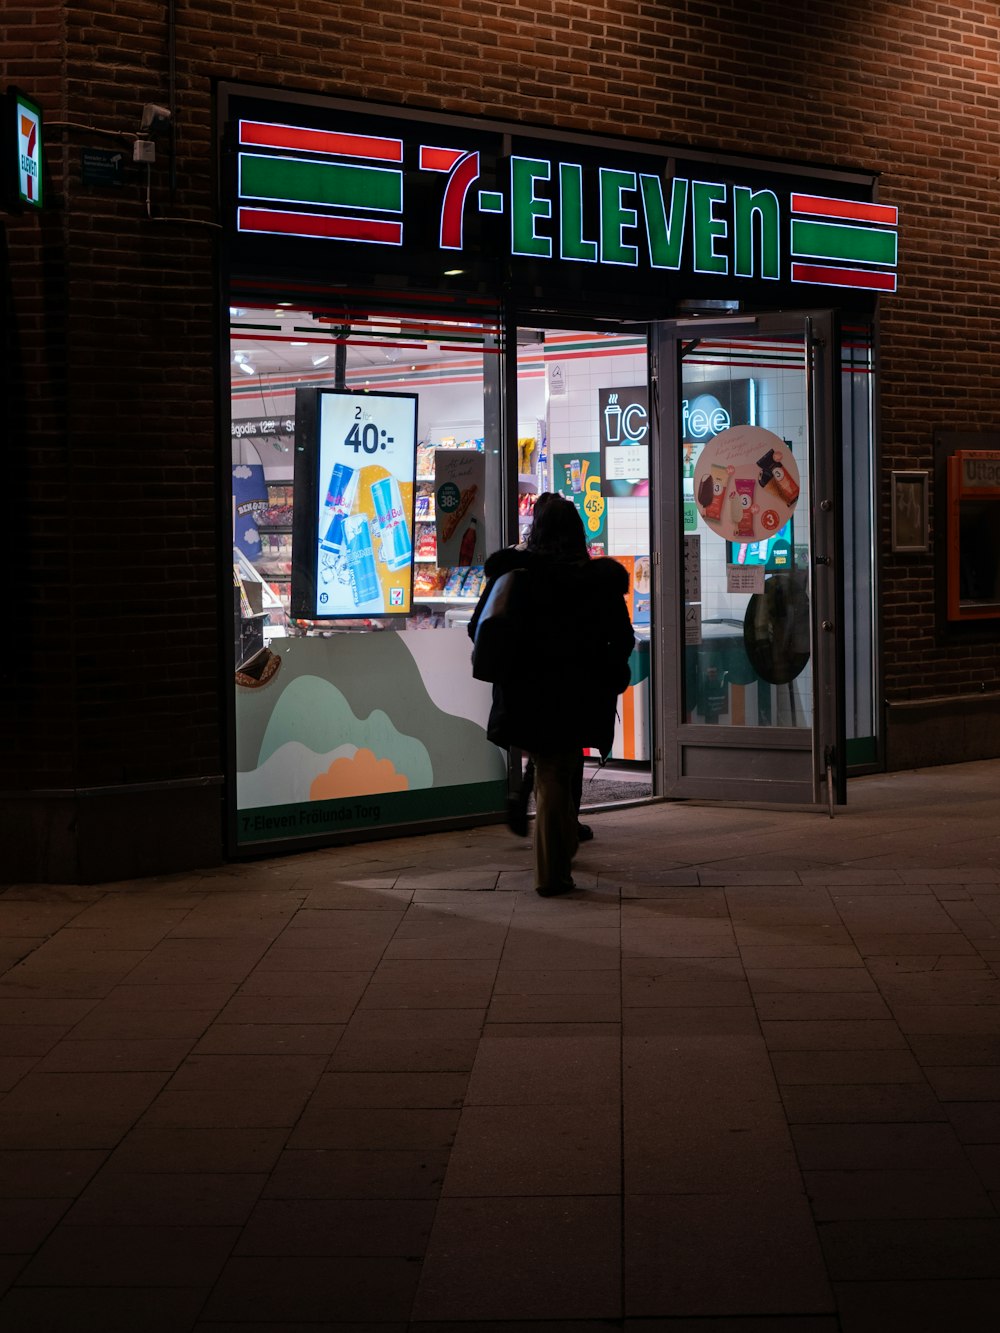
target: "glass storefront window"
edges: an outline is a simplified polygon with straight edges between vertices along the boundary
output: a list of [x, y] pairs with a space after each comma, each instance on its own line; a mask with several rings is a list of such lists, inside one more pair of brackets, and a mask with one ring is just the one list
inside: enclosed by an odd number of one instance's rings
[[[280, 305], [231, 308], [231, 404], [236, 746], [236, 839], [244, 844], [488, 813], [503, 808], [506, 790], [505, 756], [485, 739], [490, 689], [470, 677], [467, 623], [482, 586], [488, 543], [499, 544], [501, 506], [496, 389], [499, 356], [496, 324], [382, 312], [337, 314]], [[315, 447], [295, 410], [298, 390], [349, 390], [360, 405], [381, 395], [413, 395], [417, 426], [401, 482], [389, 473], [374, 424], [359, 419], [355, 453], [346, 438], [352, 485], [338, 488], [319, 477], [319, 557], [312, 565], [342, 593], [339, 617], [319, 615], [327, 599], [315, 595], [316, 619], [303, 618], [295, 585], [304, 558], [292, 545], [301, 538], [302, 451]], [[338, 523], [353, 541], [355, 526], [364, 538], [364, 572], [352, 546], [330, 535]]]

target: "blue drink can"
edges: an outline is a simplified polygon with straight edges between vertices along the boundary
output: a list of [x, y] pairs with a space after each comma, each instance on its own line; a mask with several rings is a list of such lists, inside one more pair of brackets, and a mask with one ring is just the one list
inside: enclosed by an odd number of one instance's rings
[[395, 477], [389, 476], [372, 484], [371, 489], [372, 498], [376, 513], [382, 545], [381, 558], [388, 569], [394, 571], [407, 566], [412, 558], [412, 541], [402, 502], [399, 486]]
[[351, 509], [358, 482], [358, 475], [354, 468], [338, 462], [333, 468], [324, 504], [330, 516], [330, 520], [326, 533], [321, 539], [321, 545], [326, 549], [338, 550], [342, 547], [344, 540], [344, 521]]
[[346, 558], [355, 606], [376, 599], [380, 593], [368, 519], [362, 514], [348, 516], [343, 523], [343, 533], [346, 546]]

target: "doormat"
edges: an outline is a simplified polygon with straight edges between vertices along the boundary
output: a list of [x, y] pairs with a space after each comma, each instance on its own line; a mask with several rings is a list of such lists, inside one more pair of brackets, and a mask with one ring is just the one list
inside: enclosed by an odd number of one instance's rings
[[627, 801], [635, 801], [652, 798], [652, 780], [621, 780], [612, 776], [607, 778], [596, 776], [592, 778], [585, 774], [582, 796], [582, 808], [592, 808], [596, 806]]

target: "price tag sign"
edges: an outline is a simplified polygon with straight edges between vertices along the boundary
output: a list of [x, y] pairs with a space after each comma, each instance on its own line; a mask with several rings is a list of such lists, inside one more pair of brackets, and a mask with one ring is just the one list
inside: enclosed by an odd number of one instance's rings
[[316, 550], [314, 555], [316, 618], [361, 617], [372, 615], [409, 614], [412, 605], [414, 484], [416, 451], [417, 395], [410, 394], [372, 394], [333, 390], [320, 394], [318, 417]]

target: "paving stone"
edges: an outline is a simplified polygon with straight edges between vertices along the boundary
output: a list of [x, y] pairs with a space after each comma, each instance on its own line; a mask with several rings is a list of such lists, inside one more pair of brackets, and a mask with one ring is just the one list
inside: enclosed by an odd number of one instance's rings
[[903, 1083], [783, 1084], [781, 1094], [789, 1124], [830, 1123], [945, 1122], [951, 1109], [944, 1107], [924, 1081]]
[[443, 1190], [444, 1195], [477, 1197], [585, 1195], [618, 1194], [621, 1187], [621, 1129], [619, 1108], [612, 1106], [505, 1106], [467, 1106], [462, 1112]]
[[923, 1219], [857, 1220], [825, 1223], [818, 1229], [823, 1252], [833, 1281], [899, 1281], [988, 1279], [995, 1282], [1000, 1276], [1000, 1218], [966, 1218], [957, 1219]]
[[836, 1282], [835, 1291], [843, 1333], [883, 1333], [897, 1329], [912, 1333], [953, 1333], [978, 1333], [982, 1330], [995, 1328], [1000, 1320], [1000, 1280], [924, 1280], [914, 1279], [906, 1281], [888, 1281]]
[[398, 1199], [384, 1200], [266, 1199], [258, 1202], [233, 1252], [239, 1256], [400, 1256], [414, 1258], [423, 1256], [433, 1223], [435, 1204], [431, 1201]]
[[271, 1199], [436, 1199], [441, 1192], [448, 1161], [447, 1150], [415, 1150], [387, 1149], [356, 1151], [336, 1149], [301, 1149], [283, 1151], [263, 1191], [264, 1197]]
[[779, 1051], [773, 1053], [773, 1064], [776, 1077], [781, 1085], [846, 1083], [851, 1084], [896, 1082], [923, 1083], [924, 1075], [909, 1050], [851, 1051]]
[[517, 1321], [539, 1319], [617, 1319], [621, 1313], [619, 1257], [621, 1252], [620, 1201], [616, 1197], [445, 1199], [440, 1200], [413, 1309], [414, 1321], [445, 1320]]
[[616, 1035], [579, 1039], [570, 1037], [511, 1039], [484, 1038], [479, 1046], [466, 1097], [466, 1105], [556, 1105], [605, 1104], [617, 1102], [620, 1096], [620, 1043]]
[[133, 1333], [140, 1328], [145, 1333], [184, 1333], [193, 1327], [208, 1294], [208, 1288], [185, 1287], [68, 1286], [47, 1288], [13, 1286], [0, 1302], [0, 1325], [14, 1333], [57, 1333], [63, 1329], [76, 1333]]
[[630, 1317], [699, 1316], [786, 1314], [790, 1311], [833, 1312], [834, 1304], [806, 1198], [741, 1193], [628, 1197], [625, 1203], [626, 1228], [625, 1311]]
[[335, 1311], [339, 1320], [406, 1320], [419, 1274], [419, 1264], [405, 1257], [270, 1257], [232, 1258], [226, 1266], [204, 1309], [205, 1318], [242, 1322], [269, 1319], [316, 1321]]
[[239, 1233], [239, 1227], [188, 1226], [184, 1227], [144, 1226], [73, 1226], [62, 1224], [50, 1236], [18, 1278], [21, 1286], [42, 1286], [207, 1287], [216, 1280]]
[[818, 1222], [859, 1219], [991, 1217], [995, 1214], [981, 1177], [976, 1174], [974, 1159], [972, 1168], [958, 1162], [946, 1168], [928, 1169], [923, 1168], [804, 1171], [803, 1178], [813, 1214]]
[[803, 1170], [838, 1170], [843, 1171], [881, 1169], [911, 1170], [936, 1168], [961, 1172], [966, 1163], [966, 1155], [947, 1122], [908, 1124], [813, 1124], [792, 1126], [791, 1132]]

